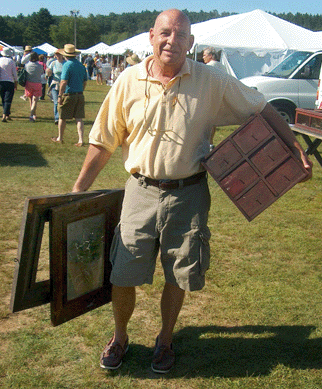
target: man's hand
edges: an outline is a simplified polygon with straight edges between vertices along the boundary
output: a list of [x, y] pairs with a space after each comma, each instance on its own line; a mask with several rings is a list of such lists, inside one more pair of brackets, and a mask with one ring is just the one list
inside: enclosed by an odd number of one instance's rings
[[309, 180], [312, 176], [312, 171], [313, 163], [308, 157], [300, 144], [297, 140], [294, 134], [286, 121], [282, 117], [275, 109], [271, 104], [267, 103], [265, 107], [261, 113], [262, 116], [281, 138], [285, 143], [291, 150], [297, 158], [297, 159], [303, 163], [304, 168], [308, 171], [309, 175], [302, 182]]
[[[294, 153], [302, 162], [304, 167], [307, 171], [309, 174], [306, 178], [301, 181], [302, 182], [304, 182], [312, 178], [312, 174], [313, 162], [310, 160], [305, 152], [298, 142], [295, 142], [294, 145], [297, 149], [297, 153], [296, 152]], [[297, 154], [298, 152], [298, 155], [295, 154]]]

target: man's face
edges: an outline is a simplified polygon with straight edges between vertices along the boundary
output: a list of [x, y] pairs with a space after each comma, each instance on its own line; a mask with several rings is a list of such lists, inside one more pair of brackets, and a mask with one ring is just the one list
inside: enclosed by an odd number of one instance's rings
[[203, 60], [205, 64], [209, 63], [212, 59], [212, 55], [207, 51], [204, 51], [203, 54]]
[[187, 51], [189, 51], [193, 44], [193, 37], [190, 33], [190, 26], [188, 21], [178, 11], [172, 10], [174, 11], [164, 11], [157, 19], [155, 25], [150, 31], [150, 41], [153, 47], [154, 57], [155, 59], [165, 66], [171, 66], [175, 67], [182, 66], [185, 61]]

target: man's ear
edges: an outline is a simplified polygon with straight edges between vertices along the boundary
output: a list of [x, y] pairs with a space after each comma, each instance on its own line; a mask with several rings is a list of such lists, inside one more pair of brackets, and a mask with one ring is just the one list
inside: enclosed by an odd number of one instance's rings
[[188, 51], [190, 51], [193, 46], [194, 42], [194, 35], [190, 35], [189, 40], [189, 46], [190, 44]]
[[153, 46], [154, 32], [153, 28], [150, 28], [149, 35], [149, 40], [151, 45]]

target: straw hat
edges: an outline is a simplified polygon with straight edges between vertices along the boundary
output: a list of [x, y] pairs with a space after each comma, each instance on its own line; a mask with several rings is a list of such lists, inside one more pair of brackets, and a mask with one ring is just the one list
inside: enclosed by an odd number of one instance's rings
[[11, 57], [13, 54], [12, 49], [8, 47], [4, 47], [2, 51], [1, 50], [1, 55], [4, 57]]
[[141, 61], [137, 54], [132, 54], [132, 55], [127, 57], [126, 60], [128, 64], [133, 65], [140, 63]]
[[65, 44], [63, 49], [60, 49], [55, 52], [57, 52], [67, 57], [72, 57], [76, 56], [82, 52], [78, 50], [77, 50], [73, 44]]
[[25, 46], [25, 51], [32, 51], [32, 47], [30, 46]]

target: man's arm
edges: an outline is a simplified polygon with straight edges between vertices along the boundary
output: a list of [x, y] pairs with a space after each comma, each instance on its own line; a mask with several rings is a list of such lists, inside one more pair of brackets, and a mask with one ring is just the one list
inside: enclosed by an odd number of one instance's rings
[[309, 174], [308, 180], [312, 175], [312, 168], [313, 164], [308, 158], [305, 152], [297, 140], [294, 134], [291, 130], [288, 124], [275, 109], [271, 104], [267, 103], [263, 110], [261, 114], [268, 123], [278, 134], [281, 138], [296, 156], [300, 160], [302, 161], [303, 165], [310, 175]]
[[59, 86], [58, 102], [60, 105], [60, 103], [62, 96], [64, 93], [66, 89], [68, 82], [67, 80], [61, 80]]
[[102, 147], [90, 144], [83, 166], [77, 179], [72, 190], [74, 192], [80, 192], [88, 190], [100, 172], [109, 160], [111, 153]]

